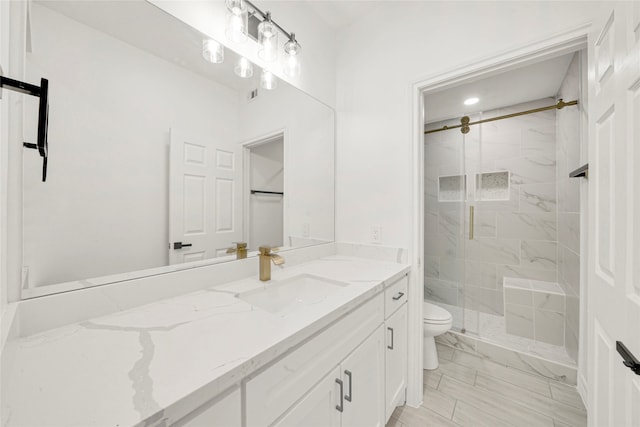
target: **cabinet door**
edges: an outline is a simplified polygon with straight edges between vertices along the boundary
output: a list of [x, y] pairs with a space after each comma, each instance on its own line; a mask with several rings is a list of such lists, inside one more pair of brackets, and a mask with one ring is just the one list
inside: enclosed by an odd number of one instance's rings
[[340, 387], [336, 380], [340, 379], [340, 370], [337, 366], [330, 374], [326, 376], [299, 402], [279, 421], [274, 424], [274, 426], [281, 427], [297, 426], [314, 427], [340, 427], [341, 418], [341, 414], [337, 408], [341, 404]]
[[386, 343], [385, 348], [386, 354], [386, 358], [385, 362], [386, 366], [386, 420], [388, 421], [392, 413], [398, 405], [403, 403], [405, 399], [405, 392], [407, 381], [407, 306], [406, 304], [385, 321]]
[[341, 376], [344, 383], [344, 411], [342, 415], [342, 427], [358, 426], [367, 427], [385, 427], [384, 372], [385, 368], [384, 357], [384, 326], [380, 325], [372, 335], [368, 338], [345, 359], [341, 366]]
[[230, 427], [241, 426], [241, 395], [239, 387], [235, 387], [234, 389], [220, 397], [214, 399], [172, 425], [176, 427]]

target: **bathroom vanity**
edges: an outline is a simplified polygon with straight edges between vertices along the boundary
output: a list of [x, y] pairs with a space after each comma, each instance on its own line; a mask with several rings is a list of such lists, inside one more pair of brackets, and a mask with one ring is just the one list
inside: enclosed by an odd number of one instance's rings
[[397, 405], [404, 403], [406, 386], [408, 265], [342, 255], [331, 255], [276, 270], [270, 282], [259, 282], [257, 275], [9, 341], [6, 349], [11, 364], [5, 384], [5, 426], [46, 425], [152, 425], [223, 426], [310, 425], [336, 426], [359, 425], [383, 426]]

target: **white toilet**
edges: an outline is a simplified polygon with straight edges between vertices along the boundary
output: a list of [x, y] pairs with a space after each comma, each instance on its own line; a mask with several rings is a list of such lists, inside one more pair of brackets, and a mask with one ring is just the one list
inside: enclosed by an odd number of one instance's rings
[[439, 365], [438, 360], [438, 356], [434, 338], [450, 330], [452, 323], [452, 315], [445, 309], [430, 303], [424, 301], [423, 308], [423, 320], [424, 342], [423, 346], [424, 350], [424, 364], [423, 369], [432, 370], [437, 369]]

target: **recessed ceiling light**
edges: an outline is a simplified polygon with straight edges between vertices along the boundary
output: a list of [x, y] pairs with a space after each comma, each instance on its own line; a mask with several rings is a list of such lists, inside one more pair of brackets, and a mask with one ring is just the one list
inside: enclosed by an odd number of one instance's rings
[[471, 105], [476, 104], [479, 100], [479, 98], [475, 97], [471, 97], [473, 98], [466, 99], [464, 102], [465, 105]]

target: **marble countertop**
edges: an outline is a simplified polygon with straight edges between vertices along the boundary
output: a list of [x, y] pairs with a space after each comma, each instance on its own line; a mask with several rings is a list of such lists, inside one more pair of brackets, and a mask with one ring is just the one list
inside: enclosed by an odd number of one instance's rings
[[8, 342], [6, 350], [10, 367], [2, 393], [3, 419], [5, 426], [118, 426], [170, 424], [336, 320], [398, 279], [410, 269], [407, 265], [336, 255], [279, 270], [274, 267], [272, 278], [274, 282], [305, 273], [348, 283], [344, 288], [303, 310], [280, 316], [262, 310], [234, 297], [237, 293], [268, 286], [254, 277], [156, 302], [125, 311], [58, 328]]

